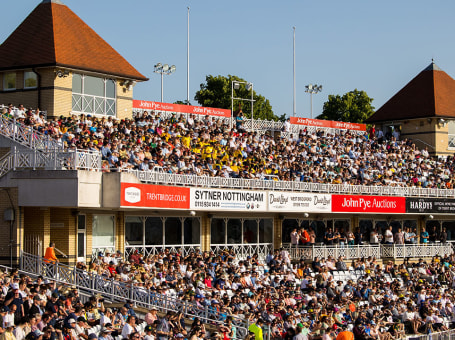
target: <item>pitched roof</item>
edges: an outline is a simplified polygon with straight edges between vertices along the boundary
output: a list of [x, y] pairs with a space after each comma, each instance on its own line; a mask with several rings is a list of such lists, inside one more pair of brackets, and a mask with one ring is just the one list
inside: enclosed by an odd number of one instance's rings
[[94, 72], [143, 81], [148, 79], [140, 73], [71, 10], [59, 0], [43, 0], [5, 41], [0, 47], [0, 70], [58, 66]]
[[404, 87], [391, 98], [368, 119], [367, 122], [377, 122], [417, 118], [438, 117], [455, 117], [455, 80], [442, 70], [433, 62], [429, 66], [422, 71]]

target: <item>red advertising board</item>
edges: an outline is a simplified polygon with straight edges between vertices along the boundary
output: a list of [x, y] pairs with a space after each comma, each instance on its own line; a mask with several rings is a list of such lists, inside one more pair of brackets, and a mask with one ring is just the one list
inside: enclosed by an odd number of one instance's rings
[[346, 195], [332, 195], [332, 212], [343, 212], [366, 213], [406, 213], [406, 201], [405, 197], [381, 196], [368, 196]]
[[146, 184], [126, 183], [121, 182], [121, 206], [128, 207], [143, 207], [158, 208], [181, 209], [189, 209], [190, 205], [190, 188], [181, 187], [163, 186]]
[[366, 131], [366, 125], [364, 124], [352, 123], [333, 121], [313, 119], [297, 117], [290, 117], [290, 123], [292, 124], [308, 126], [312, 126], [330, 128], [361, 131]]
[[133, 100], [133, 108], [137, 109], [152, 110], [172, 112], [180, 113], [193, 114], [197, 114], [213, 116], [222, 117], [231, 117], [231, 110], [215, 108], [205, 107], [186, 105], [166, 103], [138, 100]]

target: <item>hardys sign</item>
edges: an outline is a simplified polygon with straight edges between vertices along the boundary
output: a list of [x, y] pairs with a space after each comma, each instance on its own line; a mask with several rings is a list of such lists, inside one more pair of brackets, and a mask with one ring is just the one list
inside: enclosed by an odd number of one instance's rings
[[218, 210], [247, 211], [251, 212], [260, 211], [267, 211], [266, 192], [260, 191], [243, 191], [225, 190], [213, 189], [191, 188], [191, 201], [190, 208], [196, 210]]
[[296, 193], [285, 192], [269, 192], [268, 195], [269, 211], [294, 212], [331, 212], [331, 195], [325, 194]]
[[455, 199], [433, 198], [406, 198], [406, 213], [448, 213], [452, 214], [455, 213]]
[[345, 212], [368, 213], [406, 213], [406, 208], [405, 197], [381, 196], [334, 195], [332, 195], [332, 212]]

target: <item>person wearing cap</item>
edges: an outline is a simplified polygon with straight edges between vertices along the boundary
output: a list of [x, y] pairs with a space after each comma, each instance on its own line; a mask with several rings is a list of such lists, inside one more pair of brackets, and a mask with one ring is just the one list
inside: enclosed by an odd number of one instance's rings
[[4, 306], [8, 306], [10, 310], [12, 305], [14, 305], [17, 307], [15, 313], [17, 318], [19, 319], [24, 316], [24, 309], [23, 304], [24, 302], [19, 290], [19, 285], [16, 281], [11, 284], [11, 290], [6, 294], [4, 302]]
[[303, 333], [303, 329], [305, 328], [303, 324], [302, 323], [298, 323], [296, 327], [296, 334], [293, 338], [293, 340], [308, 340], [308, 336], [307, 335]]
[[154, 330], [152, 326], [151, 325], [147, 325], [144, 330], [145, 333], [144, 340], [155, 340], [155, 336], [153, 334]]
[[35, 295], [33, 298], [33, 303], [29, 310], [28, 315], [30, 316], [38, 314], [41, 315], [43, 314], [43, 309], [42, 311], [41, 305], [42, 301], [39, 295]]
[[85, 317], [81, 316], [77, 318], [75, 328], [75, 332], [77, 336], [78, 339], [85, 339], [85, 340], [89, 339], [88, 335], [86, 334], [87, 328], [88, 330], [89, 326]]
[[100, 330], [98, 338], [100, 340], [113, 340], [112, 332], [113, 332], [112, 328], [104, 326]]
[[157, 311], [158, 310], [154, 307], [153, 306], [145, 316], [145, 323], [146, 321], [147, 325], [151, 325], [154, 324], [155, 321], [158, 320]]
[[111, 308], [106, 308], [104, 313], [101, 317], [100, 320], [100, 324], [101, 326], [105, 326], [107, 324], [112, 324], [112, 319], [111, 319], [113, 312]]

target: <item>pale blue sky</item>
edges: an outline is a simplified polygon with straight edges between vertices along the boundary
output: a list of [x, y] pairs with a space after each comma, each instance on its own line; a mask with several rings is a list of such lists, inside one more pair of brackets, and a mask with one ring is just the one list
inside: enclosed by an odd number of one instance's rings
[[[151, 80], [135, 85], [134, 99], [160, 101], [160, 75], [153, 73], [153, 65], [159, 62], [177, 65], [177, 72], [164, 78], [164, 102], [187, 99], [187, 6], [190, 6], [190, 100], [195, 104], [194, 95], [207, 75], [236, 75], [254, 83], [254, 90], [269, 99], [275, 113], [291, 115], [293, 110], [292, 27], [296, 25], [296, 64], [297, 116], [310, 117], [310, 97], [304, 91], [306, 84], [315, 83], [323, 85], [323, 92], [314, 96], [314, 116], [320, 113], [329, 94], [342, 94], [355, 88], [366, 91], [374, 100], [373, 104], [377, 109], [430, 63], [433, 56], [439, 66], [451, 76], [455, 77], [455, 1], [389, 0], [380, 1], [354, 0], [343, 1], [335, 0], [317, 1], [295, 0], [234, 0], [228, 1], [206, 0], [171, 0], [163, 1], [141, 0], [61, 0], [67, 5], [143, 74]], [[42, 0], [14, 0], [1, 2], [2, 22], [0, 29], [0, 41], [4, 40]]]

